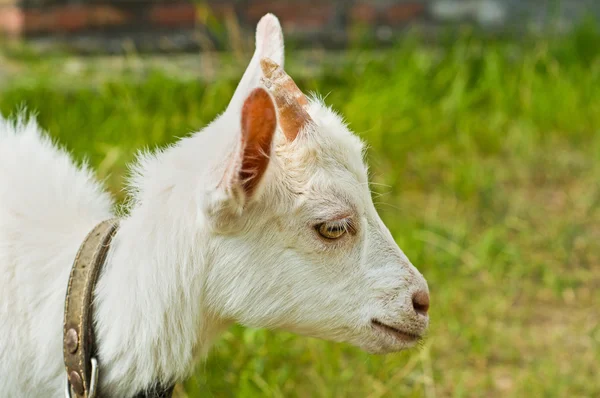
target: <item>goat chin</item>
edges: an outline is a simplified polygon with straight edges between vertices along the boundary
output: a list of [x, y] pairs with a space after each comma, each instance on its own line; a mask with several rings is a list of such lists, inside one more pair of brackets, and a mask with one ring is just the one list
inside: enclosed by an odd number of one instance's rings
[[[428, 289], [424, 278], [403, 254], [378, 215], [371, 200], [362, 143], [321, 100], [305, 97], [283, 70], [283, 37], [277, 18], [268, 14], [258, 23], [256, 51], [225, 112], [203, 130], [164, 150], [139, 155], [129, 180], [129, 208], [120, 223], [95, 291], [94, 318], [100, 368], [100, 389], [107, 396], [129, 397], [157, 381], [165, 383], [182, 381], [225, 329], [235, 322], [250, 326], [289, 330], [301, 334], [354, 344], [371, 352], [391, 352], [410, 347], [427, 327]], [[0, 119], [0, 339], [0, 389], [5, 397], [60, 396], [65, 375], [62, 360], [62, 327], [65, 291], [71, 264], [84, 237], [98, 222], [114, 216], [112, 199], [87, 167], [75, 165], [68, 153], [54, 145], [34, 121], [19, 117], [12, 121]], [[270, 68], [264, 75], [261, 64]]]

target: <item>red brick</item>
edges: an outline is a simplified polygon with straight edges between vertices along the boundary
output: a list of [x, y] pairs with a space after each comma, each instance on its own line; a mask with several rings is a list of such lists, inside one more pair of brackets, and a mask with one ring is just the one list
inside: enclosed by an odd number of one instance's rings
[[335, 9], [334, 4], [324, 4], [318, 1], [304, 2], [295, 2], [271, 0], [263, 0], [249, 2], [245, 15], [247, 15], [250, 24], [254, 24], [265, 14], [270, 12], [276, 15], [279, 19], [284, 28], [301, 30], [319, 28], [324, 26], [333, 19]]
[[192, 4], [181, 3], [177, 4], [158, 4], [151, 6], [148, 15], [148, 19], [153, 25], [162, 26], [180, 27], [185, 26], [193, 26], [197, 20], [196, 15], [196, 7]]
[[[66, 5], [61, 6], [34, 8], [21, 11], [22, 17], [20, 32], [25, 33], [49, 33], [74, 32], [96, 27], [117, 26], [122, 26], [131, 22], [135, 22], [136, 18], [133, 12], [117, 6], [107, 5]], [[154, 7], [150, 11], [161, 13], [164, 19], [156, 18], [156, 14], [149, 13], [149, 22], [159, 25], [168, 23], [172, 26], [180, 26], [193, 20], [194, 14], [189, 14], [190, 7], [187, 8], [187, 16], [183, 13], [184, 9], [178, 4], [174, 6], [175, 12], [169, 10], [174, 5], [163, 5], [161, 10]], [[2, 26], [8, 24], [2, 22]]]
[[122, 25], [133, 19], [131, 15], [125, 11], [113, 6], [107, 5], [100, 5], [91, 9], [90, 23], [95, 26], [107, 26]]
[[368, 4], [362, 3], [364, 4], [357, 4], [352, 7], [349, 12], [350, 18], [353, 22], [360, 22], [370, 24], [376, 23], [379, 14], [377, 9], [374, 5]]
[[208, 23], [209, 18], [214, 17], [220, 19], [222, 19], [229, 15], [235, 15], [235, 5], [233, 2], [225, 1], [220, 1], [218, 2], [212, 1], [208, 2], [204, 2], [197, 4], [195, 9], [196, 13], [197, 21], [205, 24]]
[[402, 3], [388, 6], [383, 13], [383, 18], [388, 24], [392, 25], [397, 24], [401, 24], [412, 20], [422, 15], [425, 11], [425, 5], [418, 3]]
[[55, 22], [55, 26], [58, 31], [68, 32], [73, 31], [81, 30], [89, 26], [90, 7], [82, 6], [76, 5], [78, 6], [66, 6], [54, 11]]
[[24, 22], [23, 33], [30, 33], [53, 32], [57, 30], [57, 25], [55, 15], [54, 13], [49, 11], [33, 10], [25, 10], [24, 13]]

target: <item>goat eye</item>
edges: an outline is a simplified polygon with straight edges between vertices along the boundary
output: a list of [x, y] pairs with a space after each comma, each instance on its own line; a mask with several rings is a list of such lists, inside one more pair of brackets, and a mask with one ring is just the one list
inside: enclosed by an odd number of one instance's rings
[[343, 236], [347, 232], [347, 228], [346, 223], [341, 222], [330, 223], [326, 222], [316, 225], [315, 228], [317, 231], [323, 238], [331, 240], [337, 239]]

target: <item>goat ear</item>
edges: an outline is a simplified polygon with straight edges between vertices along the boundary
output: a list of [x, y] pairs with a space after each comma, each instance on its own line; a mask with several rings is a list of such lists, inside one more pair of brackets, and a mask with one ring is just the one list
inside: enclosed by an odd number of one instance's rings
[[237, 87], [227, 110], [239, 110], [244, 100], [253, 88], [259, 86], [262, 73], [260, 62], [262, 58], [267, 57], [283, 67], [284, 59], [284, 46], [283, 33], [278, 19], [272, 14], [267, 14], [262, 17], [257, 26], [256, 32], [255, 51], [251, 61]]
[[240, 132], [236, 146], [233, 150], [226, 166], [222, 177], [215, 189], [208, 191], [204, 201], [205, 211], [211, 221], [210, 225], [216, 230], [222, 231], [231, 231], [240, 227], [238, 222], [248, 200], [256, 196], [259, 184], [269, 165], [273, 138], [276, 130], [277, 120], [275, 105], [267, 91], [262, 88], [256, 88], [246, 98], [241, 109]]
[[274, 103], [267, 91], [261, 88], [255, 88], [245, 100], [241, 112], [241, 132], [239, 136], [238, 146], [234, 152], [219, 186], [226, 192], [227, 200], [235, 202], [235, 207], [241, 208], [247, 199], [254, 194], [258, 185], [268, 166], [271, 152], [271, 147], [277, 124], [276, 112]]
[[238, 178], [247, 196], [251, 196], [255, 192], [256, 188], [267, 168], [270, 157], [273, 138], [277, 125], [277, 121], [275, 107], [273, 101], [268, 93], [263, 88], [256, 88], [247, 98], [242, 108], [241, 123], [241, 136], [243, 152], [242, 155], [241, 167], [238, 173]]
[[256, 36], [256, 46], [255, 55], [257, 55], [257, 64], [263, 57], [268, 57], [283, 67], [284, 63], [284, 41], [282, 29], [278, 19], [275, 15], [269, 13], [263, 16], [257, 25]]

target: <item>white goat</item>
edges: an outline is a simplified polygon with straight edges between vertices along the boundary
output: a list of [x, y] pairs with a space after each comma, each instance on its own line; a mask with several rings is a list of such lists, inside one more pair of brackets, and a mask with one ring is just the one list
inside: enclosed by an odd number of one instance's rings
[[[167, 385], [187, 378], [197, 360], [205, 357], [217, 336], [235, 322], [251, 327], [287, 330], [308, 336], [353, 344], [373, 353], [394, 352], [414, 345], [427, 328], [429, 299], [426, 281], [400, 250], [379, 217], [371, 200], [362, 145], [337, 115], [317, 99], [306, 99], [283, 70], [283, 38], [278, 19], [269, 13], [257, 27], [256, 51], [226, 111], [205, 129], [164, 150], [139, 156], [131, 181], [130, 212], [123, 216], [95, 292], [94, 318], [100, 368], [101, 391], [108, 396], [130, 397], [158, 380]], [[62, 350], [62, 326], [65, 294], [72, 261], [84, 237], [99, 222], [113, 216], [111, 199], [87, 168], [77, 167], [65, 151], [57, 148], [32, 120], [17, 119], [14, 123], [0, 118], [0, 394], [4, 397], [57, 397], [62, 395], [65, 375]]]

